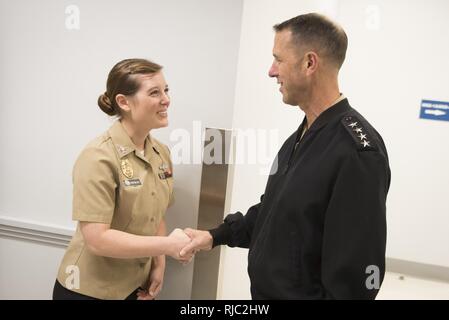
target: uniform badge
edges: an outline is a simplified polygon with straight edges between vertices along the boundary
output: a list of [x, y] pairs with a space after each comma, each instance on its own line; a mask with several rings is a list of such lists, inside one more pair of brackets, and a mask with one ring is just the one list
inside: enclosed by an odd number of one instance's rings
[[129, 179], [131, 179], [133, 176], [133, 170], [131, 165], [128, 159], [126, 159], [121, 161], [121, 169], [124, 175]]

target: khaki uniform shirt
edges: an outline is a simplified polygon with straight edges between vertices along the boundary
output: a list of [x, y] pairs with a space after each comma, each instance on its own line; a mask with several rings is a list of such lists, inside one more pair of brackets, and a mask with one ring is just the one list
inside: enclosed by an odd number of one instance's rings
[[[110, 228], [137, 235], [151, 236], [155, 234], [168, 206], [173, 202], [173, 189], [172, 166], [168, 148], [149, 135], [145, 142], [144, 156], [139, 152], [124, 129], [120, 121], [116, 121], [108, 131], [88, 144], [76, 161], [73, 171], [73, 220], [111, 224]], [[79, 293], [101, 299], [124, 299], [138, 287], [144, 285], [147, 280], [152, 258], [124, 259], [112, 258], [94, 255], [87, 248], [78, 224], [76, 231], [66, 251], [59, 269], [57, 279], [66, 288]]]

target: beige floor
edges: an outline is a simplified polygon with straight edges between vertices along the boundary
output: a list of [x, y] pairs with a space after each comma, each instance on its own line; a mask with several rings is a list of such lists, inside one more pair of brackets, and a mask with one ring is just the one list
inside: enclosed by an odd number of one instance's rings
[[393, 273], [387, 273], [377, 298], [379, 300], [427, 300], [431, 299], [436, 300], [449, 300], [449, 283], [445, 282], [439, 282], [431, 280], [415, 278], [410, 276]]

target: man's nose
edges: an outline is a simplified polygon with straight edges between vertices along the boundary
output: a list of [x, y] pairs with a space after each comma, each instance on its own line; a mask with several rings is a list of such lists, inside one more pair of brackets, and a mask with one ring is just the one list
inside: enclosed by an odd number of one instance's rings
[[273, 63], [270, 68], [268, 73], [269, 77], [276, 77], [278, 74], [277, 65], [276, 67], [275, 63]]

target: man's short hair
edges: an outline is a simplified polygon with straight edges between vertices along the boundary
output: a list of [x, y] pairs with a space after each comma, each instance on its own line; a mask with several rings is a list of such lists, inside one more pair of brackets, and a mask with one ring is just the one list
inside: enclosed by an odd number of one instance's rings
[[313, 50], [329, 59], [339, 70], [345, 59], [348, 42], [346, 34], [341, 27], [323, 15], [316, 13], [310, 13], [308, 14], [303, 14], [285, 21], [273, 27], [276, 32], [287, 30], [291, 31], [292, 35], [292, 42], [299, 47]]

